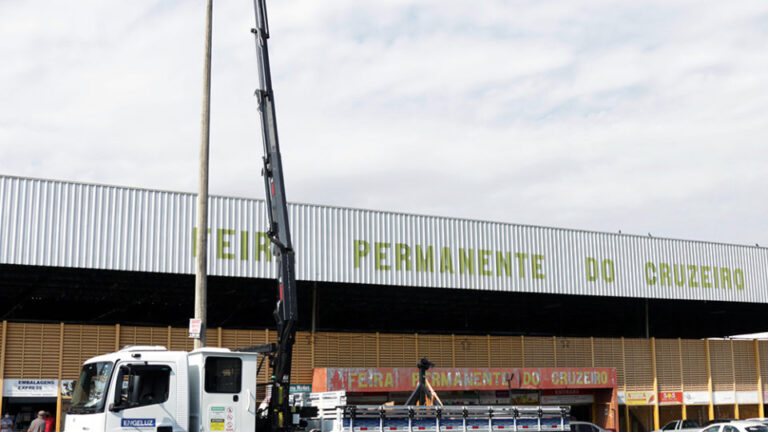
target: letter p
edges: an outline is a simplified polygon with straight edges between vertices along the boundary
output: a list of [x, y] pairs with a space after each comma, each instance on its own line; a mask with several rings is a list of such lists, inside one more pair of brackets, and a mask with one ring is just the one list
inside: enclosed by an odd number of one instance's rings
[[354, 240], [354, 268], [360, 268], [361, 260], [364, 257], [368, 256], [370, 250], [370, 246], [368, 242], [361, 240]]

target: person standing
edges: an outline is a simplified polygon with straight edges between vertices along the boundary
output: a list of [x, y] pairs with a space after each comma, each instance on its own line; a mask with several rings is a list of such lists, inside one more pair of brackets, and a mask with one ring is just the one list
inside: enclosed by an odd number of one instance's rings
[[45, 424], [46, 426], [45, 417], [45, 411], [39, 411], [36, 419], [31, 422], [27, 432], [45, 432]]
[[45, 414], [45, 432], [54, 432], [55, 426], [55, 419], [51, 414], [50, 412], [46, 411]]
[[0, 420], [0, 432], [12, 432], [13, 430], [13, 419], [7, 412], [2, 418], [2, 420]]

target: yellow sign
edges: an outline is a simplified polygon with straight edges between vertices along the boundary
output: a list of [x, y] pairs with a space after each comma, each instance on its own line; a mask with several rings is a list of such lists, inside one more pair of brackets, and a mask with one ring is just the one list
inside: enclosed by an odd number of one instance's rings
[[650, 391], [627, 391], [625, 394], [626, 401], [626, 405], [653, 405], [655, 402], [655, 397], [654, 392]]

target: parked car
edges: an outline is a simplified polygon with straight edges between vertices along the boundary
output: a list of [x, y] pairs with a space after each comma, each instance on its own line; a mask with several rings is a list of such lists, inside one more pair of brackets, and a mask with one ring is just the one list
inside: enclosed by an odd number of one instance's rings
[[[589, 422], [579, 421], [570, 421], [570, 428], [571, 432], [611, 432], [594, 424]], [[759, 431], [762, 432], [768, 432], [768, 431]]]
[[733, 418], [718, 418], [716, 419], [710, 420], [703, 426], [705, 427], [716, 424], [723, 423], [728, 423], [737, 420]]
[[753, 421], [758, 422], [763, 424], [768, 425], [768, 418], [752, 418], [748, 419], [745, 420], [749, 421]]
[[655, 432], [666, 431], [687, 432], [691, 432], [698, 431], [702, 428], [696, 420], [673, 420], [664, 425], [659, 431], [653, 431]]
[[768, 432], [768, 426], [760, 422], [744, 420], [735, 420], [727, 422], [713, 424], [702, 429], [701, 432]]

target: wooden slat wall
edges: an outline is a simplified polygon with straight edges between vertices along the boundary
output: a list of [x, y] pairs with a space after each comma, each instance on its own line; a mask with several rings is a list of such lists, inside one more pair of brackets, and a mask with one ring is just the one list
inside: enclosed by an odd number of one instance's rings
[[625, 367], [623, 347], [623, 343], [622, 339], [616, 339], [603, 338], [599, 339], [594, 339], [595, 367], [615, 367], [617, 371], [617, 387], [619, 391], [624, 390], [626, 386]]
[[682, 358], [683, 382], [683, 387], [684, 391], [708, 391], [706, 367], [706, 349], [704, 340], [681, 340], [680, 342], [683, 355]]
[[757, 373], [753, 342], [751, 341], [733, 340], [733, 360], [735, 379], [735, 391], [757, 391]]
[[115, 327], [110, 326], [64, 325], [64, 345], [62, 350], [63, 360], [62, 379], [74, 379], [78, 378], [82, 363], [89, 358], [99, 355], [114, 351], [115, 345], [115, 336], [116, 332]]
[[418, 351], [417, 352], [419, 358], [426, 357], [438, 367], [453, 367], [453, 352], [451, 335], [423, 335], [419, 334], [417, 338]]
[[523, 346], [525, 363], [525, 367], [555, 367], [554, 353], [554, 339], [550, 337], [525, 337]]
[[624, 345], [626, 390], [631, 391], [637, 391], [642, 390], [649, 391], [653, 390], [652, 361], [651, 356], [650, 339], [624, 339]]
[[59, 340], [60, 325], [56, 324], [8, 323], [4, 378], [49, 378], [58, 376], [59, 350], [60, 345]]
[[380, 367], [411, 367], [419, 361], [416, 353], [416, 336], [411, 334], [381, 334], [379, 337], [380, 361]]
[[659, 387], [659, 392], [665, 392], [682, 391], [682, 378], [681, 363], [679, 341], [676, 339], [656, 339], [656, 364]]
[[522, 367], [523, 363], [522, 350], [522, 343], [520, 337], [513, 337], [491, 336], [489, 339], [491, 356], [490, 363], [490, 367], [496, 368], [503, 367]]
[[556, 354], [556, 367], [592, 367], [593, 363], [593, 359], [592, 344], [590, 338], [558, 338], [555, 340]]
[[311, 355], [313, 340], [310, 332], [297, 332], [297, 333], [294, 345], [294, 355], [291, 370], [291, 381], [297, 383], [312, 383], [312, 362]]
[[710, 354], [711, 372], [714, 391], [731, 391], [735, 390], [734, 379], [733, 361], [730, 340], [710, 340]]
[[[616, 367], [619, 390], [652, 390], [650, 339], [607, 339], [500, 336], [483, 336], [352, 333], [319, 333], [297, 332], [291, 382], [306, 384], [311, 383], [313, 367], [414, 367], [420, 357], [425, 356], [441, 367]], [[59, 349], [63, 356], [62, 379], [76, 379], [83, 360], [129, 345], [162, 345], [174, 350], [191, 350], [193, 345], [186, 328], [117, 326], [63, 325], [63, 348], [59, 342], [61, 324], [7, 323], [7, 340], [2, 341], [6, 349], [4, 378], [55, 378], [58, 374]], [[704, 340], [676, 340], [658, 339], [656, 343], [657, 374], [660, 391], [707, 391], [707, 384]], [[755, 391], [757, 384], [753, 341], [727, 341], [709, 340], [714, 390]], [[234, 349], [276, 341], [276, 332], [264, 330], [232, 330], [208, 329], [208, 345]], [[768, 392], [768, 342], [761, 341], [758, 345], [764, 388]], [[260, 376], [261, 381], [266, 381], [268, 372], [265, 367]]]
[[487, 367], [489, 363], [489, 339], [485, 336], [455, 336], [455, 367]]

